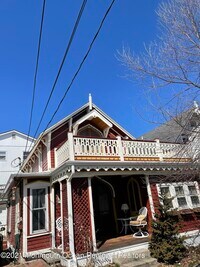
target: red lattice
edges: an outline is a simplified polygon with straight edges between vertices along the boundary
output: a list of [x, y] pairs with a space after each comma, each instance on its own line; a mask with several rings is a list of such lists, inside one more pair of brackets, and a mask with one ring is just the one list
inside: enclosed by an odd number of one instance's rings
[[89, 202], [88, 183], [87, 178], [78, 178], [80, 179], [76, 179], [72, 180], [72, 194], [73, 200], [74, 222], [74, 229], [75, 247], [76, 253], [84, 253], [90, 251], [91, 251], [91, 228], [90, 213]]

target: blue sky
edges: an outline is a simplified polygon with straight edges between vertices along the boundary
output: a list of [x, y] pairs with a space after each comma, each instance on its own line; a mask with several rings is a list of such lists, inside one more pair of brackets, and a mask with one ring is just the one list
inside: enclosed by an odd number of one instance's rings
[[[89, 93], [91, 93], [94, 103], [133, 135], [137, 137], [156, 126], [146, 121], [152, 117], [147, 98], [144, 93], [144, 88], [133, 83], [124, 78], [125, 69], [116, 58], [117, 50], [121, 50], [123, 45], [129, 45], [131, 49], [138, 53], [144, 49], [144, 43], [147, 44], [155, 38], [158, 32], [157, 19], [155, 13], [159, 0], [116, 0], [114, 5], [82, 69], [52, 123], [54, 123], [63, 118], [87, 102]], [[24, 133], [28, 132], [35, 65], [42, 4], [42, 0], [0, 0], [0, 101], [1, 105], [0, 132], [16, 129]], [[82, 2], [78, 0], [47, 0], [45, 14], [37, 83], [31, 135], [34, 134], [56, 75], [76, 17]], [[39, 131], [40, 133], [45, 128], [85, 53], [111, 0], [88, 0], [84, 13], [51, 101]]]

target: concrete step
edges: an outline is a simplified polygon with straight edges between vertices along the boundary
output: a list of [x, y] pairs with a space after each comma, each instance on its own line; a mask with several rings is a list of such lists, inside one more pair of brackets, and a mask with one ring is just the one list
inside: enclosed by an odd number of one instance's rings
[[156, 259], [152, 258], [146, 258], [148, 259], [139, 260], [126, 263], [120, 265], [120, 267], [156, 267], [160, 264], [158, 264]]
[[122, 253], [117, 253], [119, 254], [114, 255], [113, 260], [113, 262], [117, 263], [121, 266], [123, 264], [125, 264], [131, 262], [135, 262], [147, 259], [151, 258], [150, 257], [150, 253], [148, 249], [140, 249], [136, 250]]

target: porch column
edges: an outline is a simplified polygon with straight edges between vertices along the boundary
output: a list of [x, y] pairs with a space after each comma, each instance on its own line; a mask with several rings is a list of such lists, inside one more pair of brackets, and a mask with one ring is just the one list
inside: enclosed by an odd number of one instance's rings
[[72, 191], [71, 184], [71, 180], [67, 179], [67, 197], [68, 213], [68, 223], [69, 239], [69, 247], [71, 254], [72, 252], [73, 258], [75, 255], [74, 238], [73, 215], [72, 197]]
[[74, 159], [74, 146], [73, 133], [72, 132], [68, 132], [68, 136], [69, 148], [69, 160], [73, 161]]
[[91, 177], [89, 177], [88, 180], [89, 197], [90, 212], [91, 224], [92, 236], [92, 240], [93, 248], [94, 252], [97, 251], [96, 242], [96, 234], [95, 229], [94, 214], [93, 203], [92, 190], [91, 181]]
[[163, 161], [163, 155], [160, 144], [160, 140], [158, 139], [154, 140], [156, 141], [156, 151], [159, 157], [159, 160], [162, 161]]
[[27, 253], [27, 238], [28, 226], [27, 221], [28, 223], [27, 210], [28, 205], [27, 196], [26, 179], [23, 179], [23, 236], [22, 234], [23, 242], [23, 247], [22, 256], [25, 253]]
[[52, 240], [52, 248], [55, 248], [55, 196], [54, 183], [51, 187], [51, 191], [50, 198], [52, 204], [51, 205], [51, 224]]
[[47, 170], [50, 170], [51, 168], [51, 134], [50, 132], [47, 136]]
[[117, 136], [117, 142], [119, 151], [120, 161], [124, 161], [123, 149], [122, 145], [122, 141], [120, 136]]
[[146, 185], [147, 187], [147, 191], [149, 199], [150, 208], [151, 210], [152, 218], [155, 219], [154, 215], [155, 213], [155, 211], [153, 201], [151, 190], [150, 185], [149, 179], [149, 175], [145, 175]]
[[61, 234], [62, 248], [62, 252], [64, 252], [64, 231], [63, 227], [64, 229], [64, 225], [63, 221], [64, 223], [63, 212], [63, 200], [62, 191], [63, 191], [62, 187], [62, 183], [63, 182], [59, 181], [60, 191], [60, 203], [61, 219], [61, 226], [62, 224], [61, 230]]

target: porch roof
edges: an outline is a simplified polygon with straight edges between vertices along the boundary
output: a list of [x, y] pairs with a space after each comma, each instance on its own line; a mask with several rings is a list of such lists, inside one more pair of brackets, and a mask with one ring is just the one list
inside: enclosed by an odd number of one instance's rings
[[66, 178], [72, 171], [72, 165], [75, 171], [73, 177], [81, 177], [84, 173], [88, 177], [92, 177], [96, 175], [115, 175], [119, 174], [123, 172], [123, 174], [128, 173], [135, 173], [158, 174], [170, 172], [175, 172], [184, 170], [185, 172], [192, 171], [197, 171], [199, 167], [193, 165], [189, 162], [179, 162], [181, 163], [175, 162], [131, 162], [99, 161], [101, 162], [93, 161], [67, 161], [52, 172], [51, 177], [53, 181], [60, 179], [65, 176]]
[[40, 172], [24, 173], [20, 172], [15, 174], [11, 174], [9, 179], [5, 187], [4, 191], [4, 195], [5, 197], [7, 193], [8, 194], [10, 188], [15, 185], [15, 182], [17, 182], [21, 179], [30, 178], [28, 179], [43, 178], [50, 178], [51, 174], [51, 172], [47, 171], [45, 172]]

